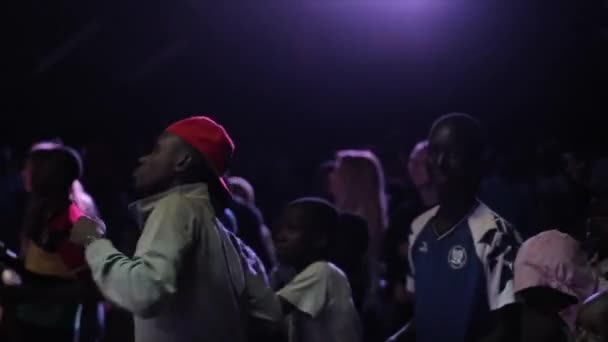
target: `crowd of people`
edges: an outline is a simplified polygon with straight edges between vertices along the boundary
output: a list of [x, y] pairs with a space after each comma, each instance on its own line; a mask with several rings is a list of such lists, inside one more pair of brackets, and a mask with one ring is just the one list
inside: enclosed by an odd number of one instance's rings
[[438, 118], [430, 128], [427, 139], [417, 144], [404, 162], [408, 173], [402, 177], [410, 187], [394, 187], [384, 171], [380, 159], [370, 150], [342, 150], [319, 167], [317, 193], [292, 199], [271, 225], [258, 206], [254, 187], [243, 177], [227, 176], [236, 144], [222, 126], [208, 117], [196, 116], [173, 123], [161, 133], [150, 153], [141, 158], [132, 177], [138, 200], [128, 205], [124, 189], [104, 173], [103, 153], [97, 160], [57, 141], [38, 142], [31, 147], [19, 175], [4, 171], [1, 187], [2, 240], [0, 246], [0, 339], [8, 341], [134, 341], [145, 342], [186, 341], [392, 342], [608, 341], [608, 254], [608, 164], [600, 159], [592, 162], [573, 151], [562, 151], [561, 160], [551, 172], [539, 166], [530, 177], [519, 177], [488, 167], [488, 136], [481, 123], [467, 114], [453, 113]]

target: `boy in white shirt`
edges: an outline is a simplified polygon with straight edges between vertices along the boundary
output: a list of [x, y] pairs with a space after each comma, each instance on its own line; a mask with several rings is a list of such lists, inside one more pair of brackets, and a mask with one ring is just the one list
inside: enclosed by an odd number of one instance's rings
[[280, 225], [274, 236], [277, 254], [281, 262], [295, 268], [298, 273], [295, 278], [278, 292], [283, 306], [283, 311], [287, 316], [289, 342], [358, 342], [362, 340], [361, 325], [352, 298], [350, 286], [346, 277], [340, 269], [328, 261], [339, 222], [339, 215], [335, 207], [323, 200], [314, 198], [305, 198], [290, 203], [283, 213]]

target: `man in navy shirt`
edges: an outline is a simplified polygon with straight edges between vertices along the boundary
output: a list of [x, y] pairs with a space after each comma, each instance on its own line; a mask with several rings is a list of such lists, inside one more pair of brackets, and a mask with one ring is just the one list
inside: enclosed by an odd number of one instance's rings
[[466, 114], [455, 113], [444, 116], [437, 120], [430, 130], [428, 168], [439, 195], [439, 205], [414, 220], [409, 240], [411, 269], [407, 281], [408, 290], [414, 293], [415, 303], [413, 323], [417, 342], [465, 342], [474, 341], [485, 332], [489, 312], [514, 301], [512, 282], [512, 265], [521, 240], [508, 223], [476, 198], [481, 177], [481, 162], [484, 145], [483, 133], [479, 122]]

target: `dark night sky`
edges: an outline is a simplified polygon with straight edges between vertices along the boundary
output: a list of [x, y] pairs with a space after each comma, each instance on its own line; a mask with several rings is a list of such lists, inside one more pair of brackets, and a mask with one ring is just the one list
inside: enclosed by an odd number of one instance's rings
[[608, 108], [605, 102], [608, 40], [601, 38], [601, 30], [608, 28], [608, 9], [599, 1], [372, 0], [228, 1], [179, 0], [175, 1], [96, 0], [18, 1], [3, 2], [1, 12], [6, 15], [2, 54], [2, 141], [23, 146], [35, 139], [58, 136], [75, 145], [92, 140], [142, 146], [171, 120], [196, 113], [213, 114], [231, 130], [238, 144], [237, 170], [245, 174], [259, 174], [270, 164], [281, 167], [276, 157], [311, 167], [338, 147], [394, 144], [392, 148], [406, 150], [424, 136], [434, 117], [449, 111], [466, 111], [481, 118], [498, 144], [519, 146], [538, 137], [555, 135], [601, 151], [607, 144], [598, 121]]

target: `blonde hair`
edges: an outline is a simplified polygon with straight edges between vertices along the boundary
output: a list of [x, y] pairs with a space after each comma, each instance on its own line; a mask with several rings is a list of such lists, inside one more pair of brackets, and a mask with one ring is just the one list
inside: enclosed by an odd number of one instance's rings
[[388, 225], [387, 212], [387, 200], [385, 190], [385, 181], [382, 166], [374, 153], [367, 150], [342, 150], [337, 153], [336, 168], [334, 174], [334, 179], [339, 185], [334, 193], [336, 206], [340, 211], [357, 215], [363, 217], [367, 223], [370, 237], [370, 254], [375, 258], [379, 258], [383, 236]]

